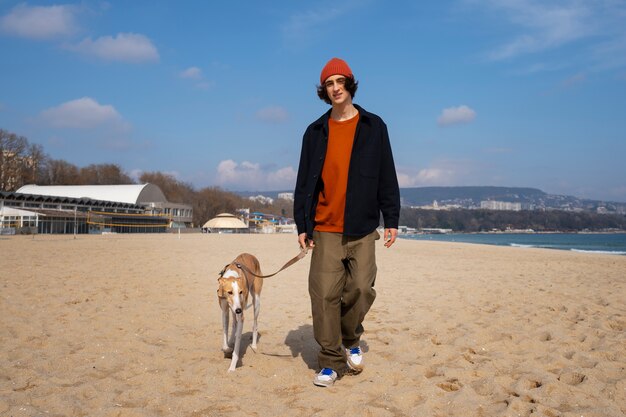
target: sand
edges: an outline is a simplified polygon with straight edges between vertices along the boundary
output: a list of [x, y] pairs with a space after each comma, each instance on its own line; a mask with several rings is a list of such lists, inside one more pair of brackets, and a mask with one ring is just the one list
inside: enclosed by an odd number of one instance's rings
[[216, 296], [217, 272], [241, 251], [256, 254], [265, 273], [272, 272], [298, 252], [295, 235], [160, 235], [46, 236], [0, 238], [0, 416], [554, 416], [624, 416], [626, 412], [626, 257], [548, 250], [400, 240], [391, 250], [378, 246], [377, 299], [364, 324], [366, 329], [362, 342], [367, 369], [359, 376], [345, 376], [329, 389], [312, 386], [318, 348], [313, 338], [307, 284], [309, 257], [264, 283], [258, 352], [250, 349], [252, 308], [246, 311], [241, 363], [235, 372], [227, 372], [230, 360], [221, 352], [221, 318]]

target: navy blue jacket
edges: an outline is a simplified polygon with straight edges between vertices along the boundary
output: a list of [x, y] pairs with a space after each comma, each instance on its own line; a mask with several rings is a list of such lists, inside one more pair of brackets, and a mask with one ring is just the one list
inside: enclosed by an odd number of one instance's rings
[[[349, 166], [344, 221], [344, 236], [363, 236], [370, 233], [379, 226], [381, 212], [385, 228], [398, 228], [400, 205], [400, 195], [393, 158], [386, 125], [380, 117], [366, 111], [359, 106], [355, 105], [360, 115], [356, 130]], [[323, 187], [321, 175], [327, 150], [328, 136], [328, 122], [330, 110], [306, 128], [303, 140], [294, 198], [294, 217], [299, 234], [306, 233], [310, 238], [313, 234], [315, 214], [319, 194]]]

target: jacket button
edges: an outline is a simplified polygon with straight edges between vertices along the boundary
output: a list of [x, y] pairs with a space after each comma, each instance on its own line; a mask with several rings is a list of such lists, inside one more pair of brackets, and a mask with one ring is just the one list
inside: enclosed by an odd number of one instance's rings
[[311, 194], [310, 193], [306, 196], [311, 197]]
[[320, 157], [319, 160], [322, 161], [323, 159], [323, 157]]

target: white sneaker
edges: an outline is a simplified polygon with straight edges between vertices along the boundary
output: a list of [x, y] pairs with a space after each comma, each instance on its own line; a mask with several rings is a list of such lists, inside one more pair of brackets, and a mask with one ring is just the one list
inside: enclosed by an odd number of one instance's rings
[[336, 372], [329, 368], [323, 368], [315, 377], [313, 383], [317, 386], [324, 387], [328, 387], [333, 385], [338, 376]]
[[355, 347], [350, 349], [346, 349], [347, 361], [348, 368], [352, 371], [358, 373], [362, 372], [364, 368], [363, 359], [363, 355], [360, 347]]

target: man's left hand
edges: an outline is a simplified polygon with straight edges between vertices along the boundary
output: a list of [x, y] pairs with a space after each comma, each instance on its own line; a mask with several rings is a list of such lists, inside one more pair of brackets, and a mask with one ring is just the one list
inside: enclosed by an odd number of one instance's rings
[[392, 246], [396, 240], [398, 232], [398, 229], [392, 228], [385, 228], [384, 231], [384, 242], [385, 240], [384, 246], [388, 248]]

